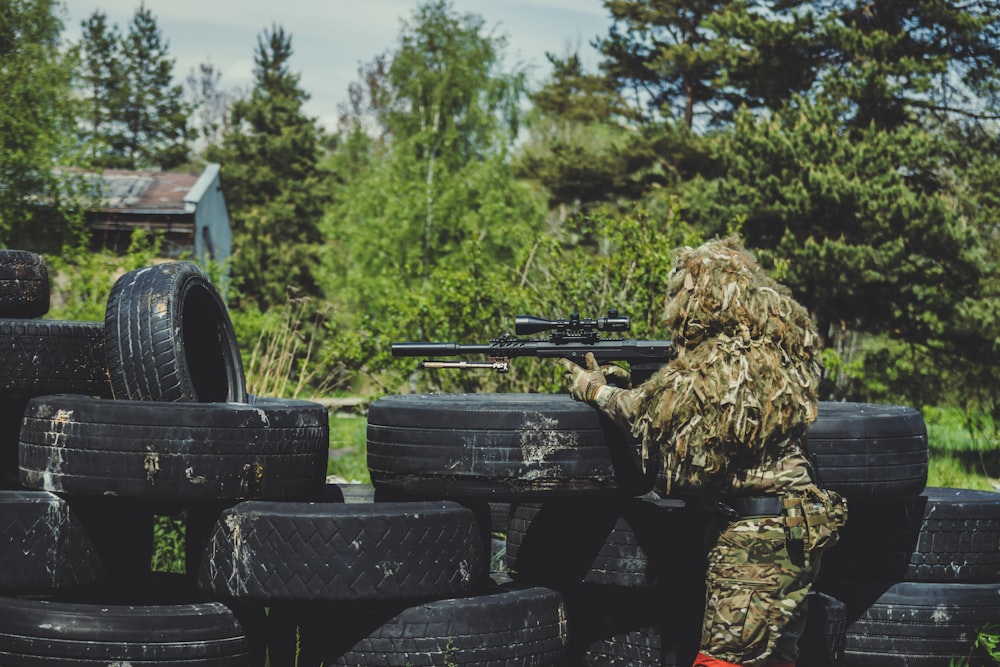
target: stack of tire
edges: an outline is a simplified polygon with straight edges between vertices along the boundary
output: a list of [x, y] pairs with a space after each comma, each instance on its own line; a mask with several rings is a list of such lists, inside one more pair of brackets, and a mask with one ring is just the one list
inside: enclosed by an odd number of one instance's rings
[[[713, 516], [679, 499], [659, 496], [655, 471], [643, 472], [632, 442], [594, 410], [563, 395], [465, 394], [384, 396], [370, 405], [368, 418], [368, 460], [373, 486], [327, 484], [328, 416], [323, 406], [306, 401], [248, 396], [232, 324], [221, 299], [206, 275], [190, 262], [166, 263], [129, 272], [114, 282], [103, 322], [47, 321], [49, 286], [45, 262], [30, 252], [6, 250], [0, 259], [0, 665], [492, 665], [689, 665], [697, 648], [704, 597], [702, 534]], [[926, 488], [927, 440], [919, 412], [894, 406], [828, 403], [809, 435], [824, 482], [850, 499], [851, 517], [841, 543], [830, 551], [811, 603], [801, 665], [937, 665], [968, 654], [976, 629], [1000, 618], [1000, 494]], [[175, 576], [150, 572], [154, 517], [167, 515], [186, 521], [185, 572]], [[491, 533], [505, 535], [506, 572], [490, 572]]]
[[[919, 413], [904, 407], [826, 404], [826, 416], [835, 418], [815, 425], [809, 440], [815, 451], [829, 455], [839, 450], [840, 474], [827, 482], [844, 489], [850, 499], [849, 520], [837, 545], [826, 555], [816, 588], [844, 603], [848, 620], [844, 644], [844, 664], [871, 667], [891, 666], [924, 667], [952, 664], [952, 660], [965, 660], [968, 665], [996, 665], [983, 648], [973, 648], [979, 631], [1000, 621], [1000, 493], [957, 488], [926, 487], [926, 430]], [[837, 432], [829, 428], [835, 421], [845, 425]]]
[[[491, 504], [494, 530], [505, 534], [507, 573], [516, 583], [560, 591], [566, 603], [569, 642], [568, 665], [688, 666], [697, 652], [703, 606], [704, 536], [707, 523], [719, 518], [686, 501], [654, 492], [662, 482], [642, 472], [627, 437], [590, 408], [564, 396], [528, 394], [390, 395], [371, 403], [368, 418], [368, 461], [375, 490], [404, 497], [444, 498]], [[1000, 530], [1000, 494], [956, 489], [925, 489], [928, 465], [927, 429], [918, 410], [899, 406], [824, 402], [808, 438], [823, 483], [847, 497], [851, 515], [842, 542], [825, 554], [824, 576], [810, 595], [799, 664], [814, 667], [841, 665], [946, 665], [951, 657], [968, 657], [977, 629], [1000, 618]]]
[[[531, 656], [509, 664], [559, 664], [566, 643], [561, 599], [555, 593], [522, 587], [499, 588], [488, 578], [488, 555], [476, 511], [451, 500], [375, 501], [371, 493], [324, 483], [329, 440], [327, 409], [309, 401], [248, 396], [232, 324], [221, 298], [205, 274], [190, 262], [165, 263], [126, 273], [111, 288], [104, 322], [47, 321], [49, 284], [44, 260], [31, 252], [0, 251], [0, 361], [3, 365], [3, 487], [0, 496], [0, 658], [2, 665], [370, 665], [505, 664], [504, 655]], [[154, 517], [167, 515], [186, 520], [185, 573], [177, 575], [150, 572]]]

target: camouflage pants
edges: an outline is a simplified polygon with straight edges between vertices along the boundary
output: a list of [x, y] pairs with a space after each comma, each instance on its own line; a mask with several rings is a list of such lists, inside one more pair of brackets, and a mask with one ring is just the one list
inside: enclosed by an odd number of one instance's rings
[[708, 555], [706, 583], [706, 603], [700, 651], [714, 658], [746, 667], [762, 665], [772, 654], [778, 658], [794, 661], [798, 655], [797, 642], [805, 624], [805, 599], [818, 572], [823, 549], [805, 550], [801, 541], [788, 539], [784, 516], [744, 518], [724, 525]]

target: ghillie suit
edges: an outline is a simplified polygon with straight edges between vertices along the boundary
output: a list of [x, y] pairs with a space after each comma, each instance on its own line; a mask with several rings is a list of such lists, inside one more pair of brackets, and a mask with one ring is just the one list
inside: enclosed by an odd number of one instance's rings
[[666, 311], [662, 323], [679, 354], [642, 386], [632, 430], [646, 446], [658, 444], [667, 476], [668, 493], [675, 484], [688, 491], [714, 485], [711, 480], [722, 481], [735, 462], [742, 469], [776, 455], [780, 441], [800, 438], [817, 415], [821, 341], [806, 310], [791, 298], [789, 290], [769, 277], [733, 237], [694, 248], [680, 250], [669, 278]]
[[607, 386], [602, 371], [590, 359], [586, 369], [564, 361], [570, 394], [599, 408], [642, 441], [644, 461], [661, 455], [668, 493], [697, 493], [708, 507], [720, 512], [708, 555], [707, 594], [701, 649], [695, 665], [716, 667], [730, 665], [792, 665], [797, 656], [797, 639], [804, 623], [804, 600], [818, 572], [822, 552], [837, 541], [837, 529], [846, 521], [846, 506], [838, 495], [819, 487], [805, 451], [806, 428], [817, 417], [821, 342], [805, 309], [793, 300], [788, 289], [771, 280], [735, 237], [679, 250], [669, 278], [664, 327], [676, 346], [677, 356], [639, 387], [627, 390]]

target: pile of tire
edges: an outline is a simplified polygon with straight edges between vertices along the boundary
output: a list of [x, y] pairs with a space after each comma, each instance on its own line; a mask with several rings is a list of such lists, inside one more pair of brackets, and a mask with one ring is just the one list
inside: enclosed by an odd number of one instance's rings
[[[567, 665], [689, 666], [697, 652], [704, 601], [704, 536], [708, 523], [719, 518], [691, 502], [657, 493], [664, 481], [641, 471], [634, 443], [596, 411], [563, 395], [513, 394], [413, 394], [382, 397], [371, 404], [368, 415], [368, 463], [376, 492], [410, 498], [446, 498], [469, 504], [488, 502], [494, 531], [504, 535], [506, 569], [501, 574], [520, 584], [558, 591], [565, 601], [568, 635]], [[1000, 493], [927, 488], [928, 450], [926, 426], [918, 410], [892, 405], [823, 402], [807, 439], [823, 484], [848, 498], [851, 513], [840, 543], [825, 554], [823, 576], [809, 596], [806, 630], [800, 641], [800, 664], [808, 667], [947, 665], [951, 658], [971, 658], [971, 664], [988, 664], [983, 653], [971, 650], [977, 630], [1000, 619]]]
[[846, 404], [827, 405], [827, 413], [846, 425], [836, 434], [819, 423], [809, 441], [827, 449], [857, 450], [862, 439], [875, 447], [851, 464], [846, 454], [844, 470], [855, 468], [848, 523], [841, 532], [841, 541], [826, 555], [816, 588], [844, 603], [847, 617], [843, 664], [876, 667], [892, 665], [923, 667], [954, 664], [995, 665], [983, 647], [973, 648], [979, 631], [1000, 621], [1000, 493], [957, 488], [924, 487], [919, 475], [926, 462], [920, 451], [926, 442], [926, 431], [919, 413], [910, 409], [879, 406], [875, 418], [865, 418]]
[[[125, 273], [112, 287], [101, 323], [47, 320], [49, 287], [44, 259], [26, 251], [0, 250], [0, 665], [466, 665], [470, 666], [689, 665], [697, 649], [703, 605], [703, 533], [712, 516], [689, 502], [659, 495], [656, 472], [643, 472], [633, 442], [592, 409], [561, 394], [458, 394], [385, 396], [369, 405], [367, 432], [371, 486], [327, 484], [328, 414], [312, 401], [249, 396], [230, 315], [210, 279], [194, 264], [174, 261]], [[828, 403], [810, 432], [810, 444], [825, 482], [850, 500], [850, 520], [840, 544], [830, 551], [810, 603], [801, 665], [938, 665], [967, 654], [977, 628], [1000, 617], [1000, 494], [927, 488], [927, 433], [918, 411], [895, 406]], [[177, 575], [151, 572], [154, 518], [174, 516], [185, 521], [185, 572]], [[490, 557], [504, 551], [503, 566]]]
[[[488, 530], [480, 531], [481, 513], [452, 500], [375, 499], [372, 489], [325, 483], [330, 431], [326, 408], [314, 402], [249, 395], [230, 317], [214, 285], [194, 263], [168, 262], [126, 273], [111, 288], [103, 322], [47, 321], [49, 285], [44, 259], [27, 251], [0, 250], [0, 350], [2, 410], [0, 522], [0, 665], [321, 665], [557, 664], [566, 647], [562, 597], [542, 588], [497, 585], [489, 578]], [[184, 573], [151, 572], [154, 517], [173, 516], [185, 521]]]

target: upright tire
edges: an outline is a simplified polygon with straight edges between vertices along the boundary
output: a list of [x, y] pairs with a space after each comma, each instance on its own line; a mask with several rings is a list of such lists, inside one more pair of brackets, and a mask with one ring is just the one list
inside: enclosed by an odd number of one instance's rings
[[127, 273], [117, 280], [109, 294], [105, 320], [107, 363], [115, 398], [131, 400], [247, 403], [247, 393], [244, 373], [235, 333], [227, 309], [214, 285], [197, 265], [186, 261], [150, 266]]

